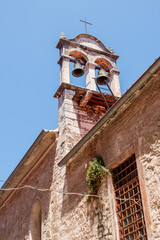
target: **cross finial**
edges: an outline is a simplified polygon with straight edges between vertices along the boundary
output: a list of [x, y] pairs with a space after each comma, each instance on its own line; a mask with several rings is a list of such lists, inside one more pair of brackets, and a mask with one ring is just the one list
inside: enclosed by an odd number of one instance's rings
[[85, 21], [81, 20], [80, 21], [84, 23], [85, 23], [85, 28], [87, 34], [87, 24], [92, 25], [92, 24], [86, 21], [86, 17], [85, 16]]

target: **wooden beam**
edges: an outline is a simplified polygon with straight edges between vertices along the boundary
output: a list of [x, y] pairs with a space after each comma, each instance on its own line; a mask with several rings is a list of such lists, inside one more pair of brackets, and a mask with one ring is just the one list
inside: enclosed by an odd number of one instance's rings
[[91, 98], [92, 97], [92, 93], [89, 91], [86, 92], [86, 93], [80, 101], [80, 105], [79, 103], [80, 107], [85, 107]]
[[[94, 104], [105, 107], [105, 103], [102, 98], [101, 101], [97, 101], [97, 100], [92, 98], [90, 101], [90, 104]], [[114, 104], [113, 103], [108, 102], [108, 104], [110, 107]]]
[[[100, 95], [95, 95], [95, 94], [91, 97], [94, 99], [103, 101], [102, 96]], [[115, 101], [112, 96], [112, 98], [108, 98], [110, 97], [104, 95], [105, 98], [107, 102], [109, 102], [114, 103]]]

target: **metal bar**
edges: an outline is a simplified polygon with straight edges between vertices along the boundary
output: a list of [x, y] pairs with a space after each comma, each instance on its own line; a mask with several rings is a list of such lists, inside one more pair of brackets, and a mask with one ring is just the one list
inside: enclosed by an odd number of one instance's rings
[[104, 67], [100, 66], [97, 65], [95, 68], [95, 69], [99, 70], [103, 68], [106, 72], [109, 72], [110, 70]]
[[71, 59], [68, 61], [75, 63], [78, 61], [82, 64], [80, 65], [85, 65], [85, 61], [84, 63], [83, 61], [78, 59], [79, 60], [75, 59]]
[[122, 171], [119, 171], [116, 176], [118, 176], [127, 169], [134, 164], [136, 163], [134, 162], [132, 162], [132, 163], [125, 168], [126, 169], [122, 169]]
[[105, 98], [98, 85], [96, 78], [95, 77], [95, 82], [98, 89], [100, 93], [101, 94], [104, 101], [106, 105], [107, 109], [109, 109], [109, 106]]
[[110, 91], [115, 100], [116, 100], [116, 99], [109, 85], [105, 79], [105, 81], [106, 83], [108, 88], [109, 88]]
[[[118, 181], [115, 183], [119, 183], [123, 180], [127, 179], [128, 174], [127, 176], [126, 174], [126, 176], [122, 178]], [[129, 173], [131, 174], [137, 171], [135, 168], [134, 170]], [[128, 180], [127, 183], [129, 183]]]
[[[121, 187], [120, 187], [116, 190], [115, 188], [115, 192], [118, 190], [120, 190], [128, 184], [127, 182], [126, 184], [125, 184]], [[133, 183], [131, 182], [137, 180], [137, 176], [129, 182], [129, 183]]]
[[120, 239], [141, 239], [143, 235], [144, 239], [147, 239], [146, 228], [144, 218], [141, 196], [137, 170], [136, 161], [134, 156], [132, 156], [132, 157], [123, 163], [114, 170], [117, 172], [116, 178], [114, 178], [114, 182], [116, 198], [117, 199], [116, 204], [119, 226], [120, 235]]

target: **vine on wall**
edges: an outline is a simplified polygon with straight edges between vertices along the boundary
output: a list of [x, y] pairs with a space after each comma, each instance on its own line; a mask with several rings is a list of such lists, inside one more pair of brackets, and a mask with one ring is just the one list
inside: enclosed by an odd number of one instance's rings
[[106, 169], [104, 166], [104, 162], [102, 158], [103, 157], [97, 156], [96, 157], [95, 156], [91, 162], [90, 160], [89, 166], [87, 172], [87, 174], [86, 179], [90, 195], [91, 194], [97, 194], [98, 191], [101, 184], [102, 179], [109, 173], [112, 173], [112, 170]]

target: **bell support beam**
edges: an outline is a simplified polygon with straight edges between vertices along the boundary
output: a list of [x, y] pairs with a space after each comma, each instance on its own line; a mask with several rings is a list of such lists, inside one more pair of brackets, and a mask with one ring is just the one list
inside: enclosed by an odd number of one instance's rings
[[79, 107], [85, 107], [91, 98], [92, 97], [92, 93], [89, 91], [88, 90], [81, 100], [79, 105], [81, 106]]

